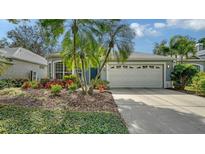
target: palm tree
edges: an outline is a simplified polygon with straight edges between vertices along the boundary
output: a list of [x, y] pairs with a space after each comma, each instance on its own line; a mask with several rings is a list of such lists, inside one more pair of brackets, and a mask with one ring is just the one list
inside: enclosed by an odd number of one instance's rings
[[153, 52], [155, 53], [153, 54], [161, 55], [165, 56], [170, 55], [172, 56], [171, 52], [169, 51], [171, 51], [169, 47], [168, 45], [167, 47], [167, 41], [164, 40], [160, 42], [160, 45], [159, 43], [155, 43]]
[[102, 62], [99, 68], [99, 70], [97, 74], [93, 83], [90, 88], [90, 90], [91, 92], [94, 86], [94, 85], [100, 76], [101, 73], [111, 54], [115, 57], [120, 61], [125, 61], [133, 51], [133, 44], [132, 39], [133, 39], [135, 35], [132, 29], [130, 29], [129, 25], [123, 23], [119, 20], [98, 20], [97, 23], [98, 23], [97, 26], [97, 34], [99, 37], [104, 49], [107, 49], [102, 51], [104, 51], [104, 55], [102, 58]]
[[[64, 60], [68, 66], [74, 68], [75, 72], [76, 75], [80, 83], [83, 92], [87, 93], [87, 84], [85, 76], [85, 70], [90, 62], [91, 61], [93, 62], [95, 58], [96, 63], [100, 61], [97, 58], [93, 52], [98, 51], [98, 48], [92, 48], [91, 50], [91, 47], [97, 47], [93, 44], [96, 44], [96, 37], [93, 35], [97, 32], [95, 20], [80, 20], [74, 19], [72, 20], [41, 20], [40, 23], [50, 31], [47, 32], [54, 34], [57, 40], [60, 36], [64, 35], [63, 44], [63, 49], [62, 53]], [[80, 71], [77, 70], [82, 69], [82, 79], [79, 72]]]
[[192, 56], [195, 56], [196, 53], [195, 42], [192, 38], [190, 38], [187, 36], [175, 35], [177, 36], [173, 36], [170, 40], [170, 49], [176, 53], [173, 53], [177, 56], [178, 55], [180, 55], [180, 60], [182, 64], [184, 57], [189, 58], [191, 53]]

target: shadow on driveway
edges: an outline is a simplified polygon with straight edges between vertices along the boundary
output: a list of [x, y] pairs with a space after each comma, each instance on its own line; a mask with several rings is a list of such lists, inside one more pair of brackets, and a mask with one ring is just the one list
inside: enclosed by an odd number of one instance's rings
[[149, 105], [142, 102], [138, 102], [132, 99], [126, 99], [120, 98], [115, 100], [118, 106], [118, 108], [128, 127], [130, 133], [155, 134], [167, 134], [171, 133], [178, 134], [198, 134], [205, 133], [205, 117], [204, 117], [190, 113], [188, 113], [177, 111], [173, 109], [156, 106]]

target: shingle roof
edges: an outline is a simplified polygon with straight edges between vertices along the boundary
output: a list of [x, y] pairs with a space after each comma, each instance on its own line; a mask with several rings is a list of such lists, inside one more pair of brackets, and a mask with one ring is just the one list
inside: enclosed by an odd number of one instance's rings
[[30, 62], [39, 64], [43, 65], [47, 65], [47, 60], [43, 57], [32, 52], [26, 49], [20, 47], [18, 48], [2, 48], [0, 49], [0, 53], [4, 56], [8, 58], [22, 60]]
[[[165, 61], [169, 60], [173, 60], [173, 59], [172, 57], [164, 56], [156, 55], [147, 53], [139, 52], [134, 52], [129, 56], [128, 60], [165, 60]], [[60, 57], [60, 53], [58, 51], [57, 53], [53, 53], [47, 56], [47, 58], [58, 57]], [[115, 60], [114, 56], [110, 56], [113, 57], [110, 59]]]
[[[169, 60], [173, 60], [173, 58], [172, 57], [157, 55], [146, 53], [138, 52], [135, 52], [131, 53], [131, 54], [127, 60], [163, 60], [168, 61]], [[110, 59], [114, 59], [116, 58], [112, 58]]]

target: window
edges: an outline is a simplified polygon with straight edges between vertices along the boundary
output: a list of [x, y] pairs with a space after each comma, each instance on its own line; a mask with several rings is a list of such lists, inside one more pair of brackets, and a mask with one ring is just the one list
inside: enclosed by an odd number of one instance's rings
[[152, 65], [149, 66], [150, 69], [154, 69], [154, 66]]
[[160, 66], [157, 66], [154, 68], [159, 69], [160, 69]]
[[55, 65], [55, 78], [58, 79], [63, 79], [63, 63], [61, 62], [56, 62]]
[[123, 65], [123, 68], [127, 69], [128, 67], [129, 66]]
[[121, 68], [121, 65], [117, 65], [116, 67], [117, 69]]
[[112, 66], [111, 65], [110, 69], [114, 69], [116, 67]]
[[141, 66], [137, 66], [137, 69], [141, 69]]
[[134, 69], [134, 67], [133, 66], [129, 66], [130, 69]]
[[37, 72], [31, 71], [30, 74], [30, 80], [32, 81], [37, 80]]
[[141, 67], [144, 69], [149, 68], [147, 67], [149, 66], [145, 65]]

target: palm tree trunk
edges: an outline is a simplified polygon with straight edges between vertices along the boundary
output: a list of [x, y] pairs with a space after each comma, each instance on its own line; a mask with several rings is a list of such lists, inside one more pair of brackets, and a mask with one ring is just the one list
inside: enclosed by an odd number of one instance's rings
[[78, 68], [77, 67], [76, 52], [76, 42], [77, 28], [78, 28], [77, 25], [76, 19], [74, 19], [73, 24], [72, 30], [73, 34], [73, 53], [74, 67], [77, 79], [79, 80], [80, 84], [81, 87], [83, 92], [85, 91], [82, 83], [81, 79], [77, 70]]
[[108, 51], [107, 52], [104, 60], [96, 76], [89, 89], [89, 93], [93, 94], [91, 93], [93, 93], [94, 86], [100, 76], [101, 73], [107, 61], [112, 48], [113, 47], [109, 47]]
[[83, 80], [85, 89], [85, 93], [87, 96], [88, 92], [88, 89], [86, 80], [86, 76], [85, 73], [86, 73], [85, 68], [85, 64], [83, 59], [81, 57], [82, 68], [82, 72]]

